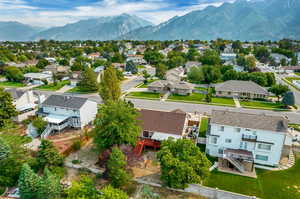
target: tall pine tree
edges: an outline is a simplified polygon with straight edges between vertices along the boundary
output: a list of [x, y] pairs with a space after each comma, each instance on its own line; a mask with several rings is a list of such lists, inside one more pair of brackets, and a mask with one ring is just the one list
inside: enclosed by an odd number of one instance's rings
[[120, 81], [118, 78], [116, 71], [117, 70], [110, 66], [104, 72], [101, 78], [100, 87], [99, 92], [100, 90], [100, 95], [102, 99], [104, 102], [105, 103], [111, 100], [112, 101], [116, 101], [120, 99], [121, 95]]
[[4, 91], [3, 88], [0, 88], [0, 129], [5, 127], [12, 122], [12, 117], [14, 117], [18, 115], [18, 114], [15, 107], [13, 103], [13, 99], [10, 93]]
[[129, 181], [130, 177], [127, 173], [126, 170], [126, 161], [125, 156], [121, 150], [119, 148], [115, 147], [114, 147], [108, 161], [108, 165], [107, 163], [109, 177], [111, 181], [111, 183], [114, 187], [118, 188], [125, 185]]
[[58, 177], [54, 175], [46, 168], [45, 167], [44, 174], [41, 180], [41, 184], [37, 193], [37, 198], [40, 199], [56, 199], [60, 197], [61, 191], [60, 181]]
[[46, 166], [61, 166], [63, 163], [63, 157], [59, 154], [57, 149], [56, 149], [51, 141], [47, 140], [42, 140], [41, 145], [40, 143], [39, 149], [37, 155], [37, 160], [42, 168]]
[[21, 199], [36, 199], [37, 197], [37, 193], [39, 190], [41, 184], [41, 180], [39, 176], [32, 171], [28, 164], [24, 164], [22, 167], [21, 172], [19, 178], [18, 185], [20, 193]]

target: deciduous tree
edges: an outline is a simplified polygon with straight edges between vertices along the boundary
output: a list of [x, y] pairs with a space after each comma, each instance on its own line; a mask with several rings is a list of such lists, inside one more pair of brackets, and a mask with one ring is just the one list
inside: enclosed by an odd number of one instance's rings
[[278, 97], [278, 101], [280, 101], [280, 97], [284, 95], [285, 93], [289, 91], [289, 90], [288, 86], [280, 84], [276, 85], [274, 85], [268, 90], [273, 93]]
[[98, 91], [99, 87], [99, 85], [97, 81], [97, 77], [96, 74], [91, 68], [87, 67], [88, 68], [85, 68], [81, 75], [80, 81], [78, 83], [78, 87], [79, 87], [81, 91], [88, 92], [94, 92]]
[[161, 146], [161, 150], [158, 152], [157, 156], [160, 162], [161, 168], [161, 178], [164, 184], [172, 188], [186, 188], [189, 184], [194, 183], [198, 184], [209, 176], [209, 168], [211, 164], [205, 155], [200, 150], [191, 140], [183, 139], [179, 139], [175, 141], [170, 138], [167, 140], [162, 142]]
[[138, 113], [136, 109], [126, 102], [122, 101], [110, 101], [98, 108], [98, 113], [94, 123], [95, 125], [95, 136], [94, 141], [96, 145], [100, 151], [107, 149], [114, 145], [118, 145], [125, 144], [135, 145], [138, 137], [141, 131], [139, 123], [137, 119]]

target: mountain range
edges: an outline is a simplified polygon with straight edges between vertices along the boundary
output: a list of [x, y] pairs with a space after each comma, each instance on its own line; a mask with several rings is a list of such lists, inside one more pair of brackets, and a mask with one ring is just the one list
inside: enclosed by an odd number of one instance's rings
[[189, 40], [193, 39], [206, 40], [212, 40], [218, 38], [253, 41], [256, 40], [276, 40], [284, 38], [296, 39], [300, 40], [300, 0], [238, 0], [233, 3], [225, 3], [219, 7], [210, 6], [202, 10], [194, 11], [182, 16], [177, 16], [169, 20], [158, 25], [154, 25], [150, 22], [136, 16], [125, 14], [117, 16], [83, 20], [60, 27], [55, 27], [42, 31], [33, 27], [15, 22], [0, 22], [0, 36], [0, 40], [36, 40], [43, 39], [66, 40], [114, 40], [119, 39], [142, 40], [175, 40], [180, 39]]

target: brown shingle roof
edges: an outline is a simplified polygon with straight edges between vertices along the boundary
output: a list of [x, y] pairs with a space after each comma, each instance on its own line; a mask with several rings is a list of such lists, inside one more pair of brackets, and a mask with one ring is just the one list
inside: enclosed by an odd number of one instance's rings
[[143, 131], [158, 132], [172, 134], [178, 135], [182, 135], [186, 119], [186, 113], [172, 112], [166, 112], [150, 110], [142, 109], [140, 112], [139, 120], [143, 121], [142, 122], [142, 127]]
[[288, 120], [282, 116], [274, 116], [262, 114], [254, 114], [237, 112], [225, 111], [217, 110], [213, 110], [212, 113], [212, 117], [210, 121], [210, 123], [215, 124], [231, 126], [239, 127], [244, 128], [257, 129], [278, 132], [287, 132], [288, 126]]

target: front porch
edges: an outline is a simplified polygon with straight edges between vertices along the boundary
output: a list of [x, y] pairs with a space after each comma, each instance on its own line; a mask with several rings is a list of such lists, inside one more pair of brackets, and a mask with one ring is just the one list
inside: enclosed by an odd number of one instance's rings
[[252, 152], [247, 151], [238, 149], [239, 150], [231, 149], [226, 149], [225, 151], [224, 149], [223, 157], [218, 159], [218, 170], [222, 172], [225, 172], [254, 178], [258, 178], [257, 177], [254, 167], [254, 161]]

